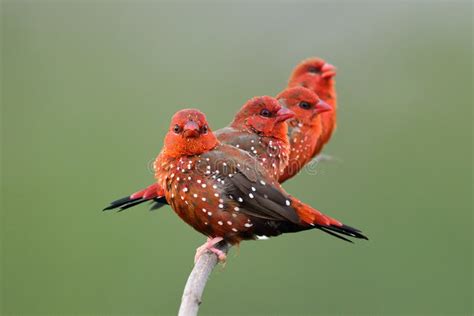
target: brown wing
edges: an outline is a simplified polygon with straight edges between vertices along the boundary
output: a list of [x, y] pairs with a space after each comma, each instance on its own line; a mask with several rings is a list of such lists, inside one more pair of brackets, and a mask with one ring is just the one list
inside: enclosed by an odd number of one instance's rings
[[267, 175], [265, 169], [252, 157], [247, 153], [234, 147], [223, 145], [219, 150], [215, 150], [212, 159], [215, 164], [213, 168], [219, 171], [216, 177], [223, 186], [224, 195], [230, 198], [239, 205], [240, 212], [254, 217], [276, 221], [288, 221], [297, 224], [301, 222], [299, 217], [292, 207], [290, 202], [291, 198]]
[[296, 224], [300, 224], [300, 218], [291, 206], [289, 197], [270, 183], [266, 183], [264, 180], [253, 182], [245, 174], [239, 171], [231, 178], [229, 180], [230, 185], [226, 187], [226, 192], [235, 198], [240, 203], [242, 212], [252, 216], [275, 221], [289, 221]]

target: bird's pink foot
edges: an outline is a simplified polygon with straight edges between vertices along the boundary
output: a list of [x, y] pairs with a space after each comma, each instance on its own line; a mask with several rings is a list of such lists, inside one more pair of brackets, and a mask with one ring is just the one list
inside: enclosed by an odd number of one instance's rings
[[201, 256], [207, 251], [211, 251], [213, 253], [218, 257], [219, 261], [223, 261], [222, 262], [226, 261], [226, 254], [222, 251], [214, 247], [217, 244], [223, 240], [223, 238], [221, 237], [217, 237], [213, 238], [208, 238], [207, 242], [198, 248], [196, 249], [195, 260], [194, 258], [195, 264]]

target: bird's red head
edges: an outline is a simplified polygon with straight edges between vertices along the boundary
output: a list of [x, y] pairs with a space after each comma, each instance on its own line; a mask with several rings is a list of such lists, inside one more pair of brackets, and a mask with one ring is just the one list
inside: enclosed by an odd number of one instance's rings
[[240, 129], [249, 129], [262, 135], [276, 138], [285, 139], [287, 132], [287, 126], [286, 121], [294, 117], [294, 113], [280, 104], [275, 98], [268, 96], [263, 96], [250, 99], [241, 109], [237, 114], [231, 125], [232, 127]]
[[299, 121], [308, 126], [314, 124], [318, 115], [318, 114], [332, 110], [331, 106], [318, 97], [318, 95], [312, 91], [299, 85], [298, 87], [288, 88], [281, 92], [277, 97], [278, 100], [289, 109], [295, 113], [295, 120]]
[[301, 62], [294, 70], [289, 80], [288, 87], [302, 86], [308, 88], [324, 98], [333, 98], [335, 81], [333, 79], [336, 74], [336, 70], [334, 66], [325, 62], [325, 61], [319, 58], [311, 58]]
[[166, 154], [173, 157], [199, 155], [212, 149], [219, 143], [209, 126], [206, 117], [203, 113], [195, 109], [186, 109], [178, 112], [172, 118], [168, 133], [165, 138], [164, 147]]
[[297, 65], [293, 71], [290, 77], [290, 82], [303, 75], [310, 75], [324, 79], [329, 79], [333, 78], [336, 74], [336, 68], [321, 58], [314, 57], [304, 60]]

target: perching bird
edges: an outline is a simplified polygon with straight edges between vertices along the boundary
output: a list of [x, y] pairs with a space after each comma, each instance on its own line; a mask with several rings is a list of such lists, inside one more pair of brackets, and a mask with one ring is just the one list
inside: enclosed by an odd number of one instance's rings
[[284, 171], [280, 174], [279, 181], [281, 183], [294, 176], [309, 162], [320, 152], [323, 144], [321, 140], [323, 129], [321, 119], [321, 113], [327, 112], [332, 110], [331, 106], [318, 97], [315, 92], [303, 87], [300, 86], [286, 89], [277, 96], [278, 100], [288, 108], [295, 113], [295, 117], [288, 122], [288, 135], [291, 148], [289, 162]]
[[[324, 101], [332, 106], [332, 111], [321, 114], [322, 130], [322, 134], [320, 139], [321, 147], [329, 141], [333, 132], [336, 128], [337, 100], [335, 85], [335, 80], [336, 70], [334, 66], [319, 58], [310, 58], [305, 60], [304, 60], [295, 67], [289, 79], [288, 87], [302, 86], [308, 88], [314, 92]], [[318, 152], [313, 154], [316, 155], [320, 153]]]
[[[288, 158], [289, 149], [280, 131], [288, 125], [281, 123], [271, 137], [265, 137], [266, 141], [261, 143], [251, 143], [251, 139], [257, 134], [265, 134], [269, 129], [263, 126], [259, 129], [250, 125], [242, 113], [246, 107], [250, 108], [254, 103], [259, 102], [258, 97], [248, 101], [237, 115], [229, 127], [215, 132], [220, 140], [231, 145], [243, 148], [252, 154], [256, 151], [260, 161], [269, 169], [273, 169], [273, 176], [280, 178], [280, 183], [292, 177], [304, 166], [300, 164], [300, 157], [296, 158], [298, 154]], [[335, 67], [318, 58], [309, 58], [297, 65], [290, 76], [288, 87], [301, 86], [307, 87], [320, 95], [322, 99], [332, 106], [332, 111], [320, 114], [321, 132], [317, 134], [317, 145], [312, 153], [312, 159], [320, 152], [323, 146], [329, 139], [336, 125], [336, 96], [334, 79], [335, 73]], [[155, 183], [145, 189], [112, 202], [105, 210], [115, 209], [124, 210], [150, 200], [155, 201], [152, 210], [167, 204], [160, 189]], [[290, 134], [299, 139], [307, 137], [303, 130], [295, 130], [290, 124]], [[265, 102], [271, 103], [271, 97], [260, 97], [266, 98]], [[316, 134], [310, 134], [311, 141], [315, 140]], [[311, 133], [316, 129], [311, 128], [307, 130]], [[253, 136], [252, 131], [256, 132]], [[249, 133], [244, 130], [246, 128]]]
[[221, 260], [225, 260], [225, 254], [215, 247], [215, 244], [223, 240], [231, 244], [237, 244], [244, 240], [256, 239], [260, 236], [277, 236], [284, 233], [297, 232], [315, 228], [347, 241], [343, 235], [356, 238], [367, 239], [359, 230], [345, 225], [325, 215], [287, 194], [273, 177], [248, 153], [233, 146], [222, 144], [210, 129], [204, 114], [196, 110], [181, 110], [173, 116], [168, 133], [165, 138], [163, 148], [154, 163], [155, 177], [158, 184], [164, 191], [166, 200], [177, 214], [187, 223], [199, 232], [209, 237], [208, 242], [199, 249], [197, 255], [207, 250], [214, 252]]
[[247, 152], [251, 155], [257, 158], [258, 162], [267, 170], [268, 174], [277, 179], [288, 163], [290, 149], [290, 145], [288, 139], [288, 126], [286, 121], [294, 117], [294, 113], [281, 105], [275, 98], [267, 96], [251, 98], [239, 111], [229, 126], [215, 132], [216, 137], [222, 143], [234, 146]]
[[[246, 151], [252, 156], [256, 157], [258, 162], [267, 170], [268, 174], [278, 180], [278, 179], [287, 166], [290, 152], [290, 145], [288, 139], [288, 126], [286, 121], [294, 117], [294, 113], [281, 105], [275, 98], [267, 96], [255, 97], [246, 102], [236, 115], [233, 121], [226, 127], [215, 132], [215, 134], [221, 143], [231, 145]], [[163, 193], [161, 188], [155, 183], [145, 189], [126, 197], [112, 202], [105, 210], [118, 208], [121, 210], [152, 200], [156, 202], [152, 208], [156, 209], [167, 203], [163, 198]]]

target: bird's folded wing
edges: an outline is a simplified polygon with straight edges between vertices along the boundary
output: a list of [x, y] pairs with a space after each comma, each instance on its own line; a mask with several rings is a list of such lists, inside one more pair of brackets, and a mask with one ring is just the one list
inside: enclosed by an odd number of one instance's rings
[[291, 206], [290, 198], [286, 194], [270, 183], [265, 182], [263, 179], [253, 181], [249, 179], [243, 171], [239, 170], [227, 179], [226, 191], [230, 195], [239, 203], [240, 211], [254, 217], [264, 218], [269, 220], [282, 221], [289, 221], [296, 224], [300, 223], [300, 218]]

